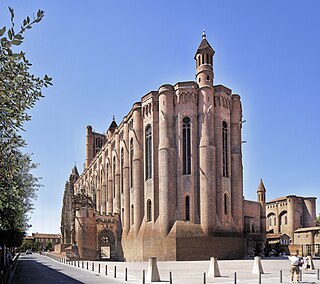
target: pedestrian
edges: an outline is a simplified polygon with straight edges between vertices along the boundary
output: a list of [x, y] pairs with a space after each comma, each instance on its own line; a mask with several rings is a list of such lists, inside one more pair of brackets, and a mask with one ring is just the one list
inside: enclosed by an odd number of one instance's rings
[[297, 253], [291, 253], [291, 254], [288, 258], [290, 261], [291, 266], [290, 267], [290, 283], [293, 283], [294, 275], [295, 273], [296, 275], [296, 279], [298, 283], [299, 281], [299, 277], [300, 267], [299, 267], [301, 262], [300, 258], [297, 255]]
[[308, 273], [308, 269], [310, 269], [310, 262], [308, 257], [306, 253], [303, 258], [303, 265], [305, 273]]

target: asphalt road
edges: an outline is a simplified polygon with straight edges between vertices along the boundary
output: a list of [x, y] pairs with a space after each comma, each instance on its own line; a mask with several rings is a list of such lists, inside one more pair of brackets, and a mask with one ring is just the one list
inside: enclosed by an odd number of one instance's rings
[[68, 265], [63, 264], [43, 255], [35, 254], [28, 255], [22, 254], [19, 259], [13, 278], [11, 283], [16, 284], [26, 284], [43, 283], [48, 284], [55, 283], [69, 283], [74, 284], [85, 283], [91, 284], [105, 283], [116, 284], [122, 283], [126, 283], [119, 279], [115, 279], [111, 276], [106, 276], [101, 273], [100, 275], [96, 272], [89, 271]]

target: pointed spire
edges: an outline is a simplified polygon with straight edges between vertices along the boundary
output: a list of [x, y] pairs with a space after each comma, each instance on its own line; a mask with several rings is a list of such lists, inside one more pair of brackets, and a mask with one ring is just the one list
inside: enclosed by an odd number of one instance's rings
[[202, 39], [196, 53], [194, 58], [196, 59], [196, 55], [199, 54], [201, 54], [209, 51], [209, 55], [210, 53], [212, 56], [216, 53], [215, 52], [209, 43], [206, 38], [206, 34], [204, 30], [203, 29], [202, 38]]
[[258, 187], [257, 192], [266, 192], [265, 186], [264, 185], [262, 179], [260, 179], [260, 182]]
[[76, 161], [72, 170], [72, 175], [79, 176], [79, 175], [76, 165]]
[[113, 115], [112, 121], [108, 129], [109, 132], [109, 130], [113, 132], [118, 126], [116, 122], [115, 121], [115, 116]]

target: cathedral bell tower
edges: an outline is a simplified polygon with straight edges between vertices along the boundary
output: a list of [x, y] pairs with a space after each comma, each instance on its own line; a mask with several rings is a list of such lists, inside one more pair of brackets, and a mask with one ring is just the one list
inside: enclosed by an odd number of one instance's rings
[[194, 58], [196, 61], [196, 81], [198, 84], [200, 88], [206, 86], [214, 87], [213, 86], [213, 80], [214, 76], [213, 69], [213, 57], [215, 53], [215, 52], [208, 42], [206, 38], [206, 34], [203, 30], [202, 40], [198, 48]]

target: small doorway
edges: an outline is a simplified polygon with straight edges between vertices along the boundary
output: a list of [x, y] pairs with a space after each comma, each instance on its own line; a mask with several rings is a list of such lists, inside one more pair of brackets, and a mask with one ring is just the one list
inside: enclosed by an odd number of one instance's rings
[[107, 230], [103, 230], [99, 235], [98, 240], [99, 246], [98, 251], [100, 260], [101, 259], [109, 260], [113, 260], [117, 259], [116, 254], [115, 237], [113, 232]]

